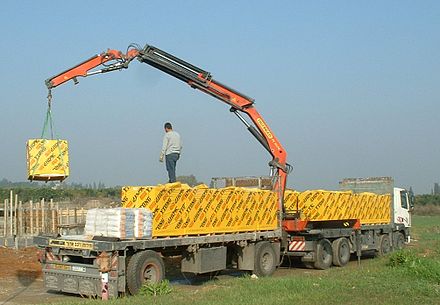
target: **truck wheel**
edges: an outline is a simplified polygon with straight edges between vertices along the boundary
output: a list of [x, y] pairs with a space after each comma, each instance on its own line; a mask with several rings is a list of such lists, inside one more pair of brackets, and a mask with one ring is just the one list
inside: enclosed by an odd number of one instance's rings
[[133, 295], [137, 293], [141, 286], [145, 283], [149, 282], [153, 283], [157, 283], [163, 280], [165, 275], [165, 269], [163, 261], [160, 255], [154, 251], [146, 250], [147, 251], [136, 252], [131, 258], [128, 264], [127, 269], [127, 284], [129, 292]]
[[399, 232], [398, 234], [397, 232], [396, 245], [396, 249], [399, 250], [403, 249], [405, 242], [405, 238], [403, 234]]
[[333, 265], [341, 267], [345, 266], [349, 261], [350, 259], [350, 247], [347, 239], [343, 237], [342, 237], [333, 241], [332, 245], [333, 253]]
[[256, 243], [255, 248], [254, 268], [253, 273], [259, 277], [263, 277], [272, 275], [275, 271], [277, 266], [277, 261], [276, 253], [271, 243], [263, 241]]
[[314, 264], [315, 268], [323, 270], [326, 269], [330, 267], [333, 261], [332, 254], [332, 246], [329, 240], [327, 239], [322, 239], [318, 241], [316, 248], [316, 252], [315, 254], [316, 256]]
[[388, 234], [384, 234], [380, 236], [379, 241], [379, 248], [377, 251], [377, 255], [379, 256], [383, 256], [391, 252], [391, 246], [389, 236]]

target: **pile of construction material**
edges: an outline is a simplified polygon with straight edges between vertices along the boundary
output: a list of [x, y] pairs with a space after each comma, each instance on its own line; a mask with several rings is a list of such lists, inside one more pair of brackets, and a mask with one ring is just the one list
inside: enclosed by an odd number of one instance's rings
[[287, 212], [299, 212], [301, 219], [317, 221], [358, 219], [363, 224], [384, 224], [389, 222], [391, 210], [391, 199], [390, 194], [382, 195], [371, 193], [362, 193], [356, 194], [349, 191], [338, 191], [310, 190], [302, 192], [287, 190], [284, 197], [284, 206]]
[[[93, 209], [88, 211], [85, 230], [85, 235], [116, 237], [121, 239], [184, 236], [189, 235], [203, 235], [274, 230], [280, 227], [280, 211], [276, 193], [269, 190], [254, 189], [237, 187], [228, 187], [216, 189], [201, 185], [194, 187], [179, 183], [171, 183], [162, 185], [150, 186], [127, 186], [122, 188], [122, 208], [110, 209]], [[357, 219], [363, 224], [376, 224], [388, 222], [390, 213], [390, 195], [378, 195], [371, 193], [356, 194], [349, 192], [314, 190], [301, 192], [286, 190], [284, 198], [284, 207], [286, 212], [294, 212], [299, 213], [300, 219], [312, 221], [340, 220]]]
[[153, 212], [153, 237], [178, 236], [206, 234], [215, 234], [271, 230], [278, 228], [278, 207], [276, 194], [270, 190], [250, 189], [235, 187], [229, 187], [218, 189], [208, 188], [205, 184], [192, 188], [185, 184], [175, 183], [162, 185], [152, 186], [127, 186], [122, 189], [122, 205], [127, 208], [147, 208]]
[[92, 209], [88, 211], [86, 218], [85, 231], [85, 235], [92, 236], [98, 236], [113, 237], [121, 239], [130, 239], [134, 238], [145, 239], [151, 238], [152, 234], [152, 214], [148, 209], [142, 208], [113, 208], [109, 209]]
[[[178, 236], [204, 234], [214, 234], [271, 230], [279, 228], [279, 205], [275, 191], [251, 188], [229, 187], [215, 189], [202, 185], [192, 188], [185, 184], [177, 183], [155, 186], [127, 186], [122, 188], [122, 205], [127, 208], [136, 208], [145, 207], [153, 212], [153, 237]], [[363, 224], [376, 224], [388, 222], [390, 213], [390, 195], [379, 195], [371, 193], [356, 194], [349, 192], [314, 190], [301, 192], [286, 190], [284, 198], [284, 207], [286, 212], [299, 212], [301, 220], [317, 221], [357, 219]]]

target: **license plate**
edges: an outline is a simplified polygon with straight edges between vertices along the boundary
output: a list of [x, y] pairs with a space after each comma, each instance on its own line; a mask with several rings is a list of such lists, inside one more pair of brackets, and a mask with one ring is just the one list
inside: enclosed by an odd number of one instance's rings
[[93, 243], [87, 242], [78, 241], [66, 240], [50, 239], [49, 242], [49, 246], [63, 247], [66, 248], [75, 249], [79, 249], [92, 250], [93, 248]]
[[81, 272], [85, 273], [86, 272], [86, 268], [85, 267], [75, 266], [70, 267], [73, 269], [71, 270], [77, 272]]
[[71, 270], [71, 266], [65, 265], [52, 264], [48, 264], [48, 269], [61, 270], [65, 271], [69, 271]]
[[56, 264], [47, 264], [47, 269], [57, 270], [70, 271], [86, 273], [86, 267], [79, 266], [75, 266]]

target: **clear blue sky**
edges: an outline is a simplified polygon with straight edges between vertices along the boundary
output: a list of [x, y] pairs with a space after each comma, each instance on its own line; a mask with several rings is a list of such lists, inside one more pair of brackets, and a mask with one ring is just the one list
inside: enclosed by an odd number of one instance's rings
[[[16, 182], [26, 180], [25, 145], [26, 139], [40, 137], [46, 108], [46, 90], [44, 80], [109, 48], [125, 51], [130, 43], [151, 44], [211, 72], [215, 79], [256, 99], [256, 106], [287, 150], [289, 162], [296, 167], [289, 179], [288, 186], [299, 190], [320, 188], [335, 189], [339, 180], [346, 177], [393, 176], [398, 184], [405, 187], [412, 186], [416, 193], [429, 193], [434, 182], [440, 182], [440, 2], [433, 1], [121, 1], [3, 1], [0, 13], [1, 49], [0, 176]], [[145, 64], [133, 62], [128, 70], [80, 79], [79, 86], [68, 83], [55, 89], [53, 111], [57, 135], [70, 141], [71, 177], [66, 181], [88, 183], [101, 181], [107, 185], [150, 185], [166, 181], [166, 170], [158, 160], [165, 121], [171, 121], [184, 140], [184, 151], [177, 170], [180, 175], [194, 174], [200, 180], [208, 183], [211, 176], [267, 175], [269, 156], [224, 104]]]

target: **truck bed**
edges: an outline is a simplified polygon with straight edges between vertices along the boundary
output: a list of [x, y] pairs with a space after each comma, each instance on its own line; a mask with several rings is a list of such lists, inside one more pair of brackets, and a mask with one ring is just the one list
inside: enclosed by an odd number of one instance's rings
[[46, 247], [95, 251], [110, 251], [123, 250], [131, 247], [137, 249], [148, 249], [206, 244], [215, 243], [224, 243], [238, 241], [256, 241], [265, 238], [281, 238], [282, 233], [280, 228], [275, 230], [238, 233], [205, 235], [195, 236], [184, 236], [164, 238], [144, 239], [139, 239], [106, 241], [102, 240], [91, 240], [89, 237], [81, 235], [71, 235], [58, 237], [40, 236], [34, 237], [34, 243], [40, 247]]

